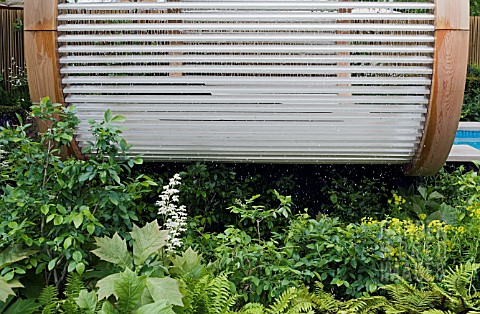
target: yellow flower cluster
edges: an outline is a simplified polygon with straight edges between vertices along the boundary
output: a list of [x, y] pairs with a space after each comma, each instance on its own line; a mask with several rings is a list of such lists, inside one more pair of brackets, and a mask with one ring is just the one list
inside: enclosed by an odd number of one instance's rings
[[397, 218], [391, 218], [390, 223], [390, 228], [394, 230], [397, 234], [402, 234], [408, 236], [415, 236], [421, 235], [424, 229], [425, 228], [421, 225], [415, 224], [413, 221], [409, 220], [400, 220]]
[[395, 193], [393, 193], [392, 198], [388, 200], [388, 203], [393, 205], [394, 206], [399, 210], [402, 209], [402, 204], [404, 204], [406, 203], [406, 199], [399, 195]]
[[469, 216], [476, 219], [480, 219], [480, 204], [478, 203], [474, 203], [476, 204], [471, 205], [466, 208], [467, 211], [470, 212]]
[[361, 224], [367, 226], [371, 226], [379, 224], [379, 221], [374, 219], [371, 217], [364, 217], [362, 218], [361, 219]]

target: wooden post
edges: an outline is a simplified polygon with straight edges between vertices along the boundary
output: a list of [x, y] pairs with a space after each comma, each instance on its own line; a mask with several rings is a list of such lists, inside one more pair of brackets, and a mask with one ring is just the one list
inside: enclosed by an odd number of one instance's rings
[[[170, 71], [169, 76], [183, 76], [182, 72], [171, 72]], [[178, 67], [176, 66], [180, 66], [183, 64], [180, 62], [170, 62], [168, 65]], [[182, 12], [178, 9], [168, 9], [168, 13], [179, 13]], [[173, 45], [182, 45], [183, 43], [179, 41], [172, 41], [168, 44]], [[177, 34], [181, 34], [182, 32], [178, 30], [174, 30], [170, 32], [167, 33], [175, 35]], [[180, 20], [168, 20], [167, 23], [182, 23], [182, 21]], [[180, 52], [171, 52], [170, 55], [182, 55], [182, 53]], [[167, 2], [179, 2], [179, 0], [167, 0]]]
[[455, 137], [462, 106], [468, 57], [469, 37], [469, 0], [435, 0], [435, 49], [432, 81], [429, 105], [423, 135], [417, 152], [411, 164], [406, 167], [405, 171], [406, 175], [416, 175], [427, 176], [436, 174], [444, 164], [448, 156]]
[[[337, 73], [337, 77], [341, 77], [347, 79], [351, 77], [350, 73]], [[339, 62], [338, 61], [337, 66], [341, 67], [345, 67], [350, 66], [350, 62]], [[353, 9], [347, 8], [343, 8], [339, 10], [339, 13], [351, 13]], [[350, 54], [350, 53], [346, 51], [347, 52], [337, 52], [338, 57], [339, 56], [344, 56], [346, 59]], [[349, 42], [341, 41], [336, 42], [337, 45], [349, 45]], [[338, 96], [342, 97], [351, 96], [351, 93], [339, 93]], [[338, 31], [335, 33], [340, 34], [348, 34], [351, 32], [349, 31]], [[336, 85], [342, 87], [347, 87], [351, 85], [349, 84], [345, 84], [340, 83]], [[344, 20], [340, 20], [336, 22], [339, 23], [348, 23], [351, 21]], [[350, 2], [350, 0], [341, 0], [341, 2]]]
[[[58, 35], [57, 28], [58, 4], [57, 0], [25, 0], [24, 9], [24, 27], [25, 55], [30, 95], [33, 104], [38, 104], [41, 99], [48, 96], [53, 103], [58, 103], [65, 105], [61, 80], [58, 47]], [[72, 141], [71, 150], [66, 154], [75, 154], [75, 156], [81, 158], [82, 154], [75, 140]], [[39, 122], [40, 132], [44, 132], [49, 126], [48, 124]]]

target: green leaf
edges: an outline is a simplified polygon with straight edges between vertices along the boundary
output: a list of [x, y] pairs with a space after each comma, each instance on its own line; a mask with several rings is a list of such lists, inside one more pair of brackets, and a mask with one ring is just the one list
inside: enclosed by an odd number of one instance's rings
[[112, 114], [110, 109], [107, 109], [104, 114], [104, 119], [106, 122], [110, 122], [112, 119]]
[[88, 224], [86, 228], [88, 233], [90, 234], [90, 235], [94, 233], [95, 229], [95, 225], [93, 224]]
[[111, 195], [109, 195], [109, 201], [116, 206], [118, 206], [119, 202], [119, 199], [117, 195], [115, 194]]
[[189, 277], [198, 278], [200, 277], [204, 268], [201, 262], [201, 254], [196, 253], [195, 251], [189, 248], [184, 252], [183, 252], [181, 256], [175, 256], [172, 260], [172, 266], [170, 269], [169, 273], [173, 275], [183, 276], [187, 274]]
[[50, 272], [56, 265], [56, 263], [58, 259], [58, 257], [53, 259], [48, 263], [48, 267], [47, 267]]
[[110, 121], [118, 123], [123, 123], [127, 121], [125, 120], [127, 120], [125, 116], [118, 115], [116, 116]]
[[31, 314], [35, 312], [41, 304], [36, 303], [35, 300], [31, 299], [27, 299], [25, 300], [19, 299], [8, 308], [3, 314], [19, 314], [17, 313], [26, 314]]
[[78, 263], [79, 262], [82, 260], [82, 253], [79, 251], [75, 251], [72, 255], [73, 260]]
[[135, 225], [133, 227], [131, 234], [133, 242], [133, 253], [134, 261], [136, 266], [142, 266], [150, 255], [157, 252], [160, 249], [166, 245], [166, 241], [168, 237], [168, 231], [161, 230], [156, 220], [146, 224], [144, 227], [140, 228]]
[[132, 162], [138, 165], [141, 164], [143, 164], [143, 159], [139, 157], [135, 158], [131, 161], [134, 161]]
[[0, 277], [0, 301], [5, 302], [10, 295], [15, 295], [14, 291], [11, 289], [13, 288], [11, 284], [10, 284], [2, 277]]
[[59, 204], [57, 204], [57, 208], [58, 212], [62, 214], [62, 215], [66, 215], [67, 213], [67, 212], [64, 206], [63, 206]]
[[95, 291], [89, 292], [86, 290], [81, 290], [78, 296], [75, 300], [76, 304], [82, 309], [83, 309], [86, 314], [95, 314], [98, 301], [97, 298]]
[[119, 273], [115, 273], [105, 277], [97, 282], [96, 286], [98, 289], [97, 293], [99, 301], [100, 300], [104, 299], [108, 299], [111, 295], [115, 295], [116, 296], [118, 300], [118, 296], [115, 294], [114, 287], [114, 282], [122, 280], [121, 279], [121, 274]]
[[65, 250], [69, 248], [71, 246], [73, 239], [72, 241], [72, 237], [68, 237], [67, 240], [66, 238], [63, 245]]
[[75, 268], [76, 270], [79, 275], [82, 275], [84, 273], [85, 269], [85, 264], [81, 262], [79, 263], [75, 266]]
[[109, 262], [116, 264], [123, 268], [132, 268], [132, 258], [129, 253], [127, 249], [126, 241], [122, 240], [120, 236], [116, 232], [112, 238], [105, 237], [101, 238], [95, 237], [97, 248], [91, 252], [103, 260]]
[[151, 313], [160, 314], [174, 314], [176, 313], [172, 310], [172, 306], [167, 304], [165, 300], [164, 300], [145, 305], [141, 307], [134, 312], [134, 314], [153, 314]]
[[54, 225], [59, 225], [63, 223], [63, 216], [57, 215], [56, 217], [55, 215], [54, 221]]
[[79, 182], [83, 182], [87, 180], [90, 177], [91, 173], [89, 172], [85, 173], [84, 173], [79, 176], [78, 180]]
[[23, 249], [21, 245], [17, 244], [13, 244], [15, 245], [11, 245], [4, 250], [0, 253], [0, 269], [2, 269], [7, 266], [13, 263], [24, 259], [38, 252], [36, 251], [38, 250], [27, 249]]
[[79, 228], [83, 221], [83, 214], [80, 213], [76, 214], [73, 218], [73, 222], [75, 227], [78, 228]]
[[146, 278], [143, 276], [138, 276], [131, 270], [127, 268], [123, 273], [122, 271], [120, 280], [115, 280], [113, 284], [114, 284], [114, 291], [118, 298], [118, 302], [117, 307], [120, 311], [124, 312], [128, 312], [134, 310], [140, 302], [142, 294], [145, 288], [146, 284]]
[[47, 215], [49, 211], [49, 206], [44, 204], [44, 205], [41, 206], [41, 212], [45, 215]]
[[100, 311], [99, 314], [117, 314], [119, 313], [110, 302], [106, 301], [107, 302], [104, 302]]
[[337, 200], [337, 196], [334, 194], [333, 193], [330, 197], [330, 202], [331, 200], [332, 204], [337, 204], [338, 198]]
[[168, 304], [183, 306], [182, 300], [183, 296], [180, 290], [180, 282], [175, 279], [168, 277], [162, 278], [147, 278], [147, 287], [152, 297], [155, 302], [163, 300], [166, 300]]

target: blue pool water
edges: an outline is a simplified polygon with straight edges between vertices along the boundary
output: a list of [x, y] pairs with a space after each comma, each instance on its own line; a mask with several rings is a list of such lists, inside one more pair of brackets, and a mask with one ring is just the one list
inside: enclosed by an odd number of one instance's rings
[[463, 130], [458, 130], [455, 137], [454, 144], [461, 145], [468, 145], [480, 150], [480, 130], [471, 131]]

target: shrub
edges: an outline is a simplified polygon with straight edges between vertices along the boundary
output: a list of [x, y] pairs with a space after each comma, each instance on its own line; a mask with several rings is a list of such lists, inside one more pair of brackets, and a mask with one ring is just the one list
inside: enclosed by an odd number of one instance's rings
[[123, 117], [113, 117], [108, 110], [104, 115], [105, 120], [100, 122], [90, 121], [93, 139], [84, 151], [85, 160], [71, 159], [61, 159], [60, 154], [62, 149], [69, 146], [73, 139], [74, 129], [78, 123], [73, 107], [65, 108], [58, 104], [53, 104], [45, 97], [38, 106], [32, 107], [32, 115], [48, 123], [51, 127], [44, 133], [38, 134], [38, 140], [26, 135], [31, 125], [23, 125], [0, 129], [0, 143], [6, 152], [5, 161], [8, 165], [0, 169], [0, 247], [4, 248], [16, 243], [21, 243], [29, 247], [38, 249], [39, 253], [29, 257], [24, 264], [17, 264], [9, 270], [13, 274], [23, 275], [28, 268], [44, 274], [45, 284], [54, 283], [58, 289], [63, 283], [68, 273], [75, 271], [82, 274], [89, 262], [88, 251], [95, 236], [109, 235], [115, 232], [127, 236], [137, 218], [134, 201], [154, 184], [148, 177], [142, 175], [132, 179], [121, 179], [125, 172], [129, 173], [134, 164], [142, 163], [140, 158], [128, 158], [126, 154], [129, 147], [120, 135], [121, 131], [114, 124], [123, 121]]
[[461, 121], [480, 121], [480, 69], [478, 65], [468, 65], [467, 76], [464, 97], [461, 116]]

